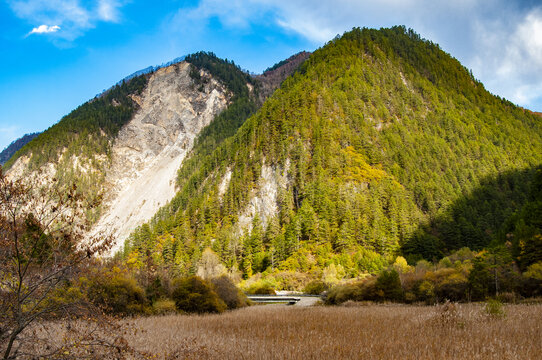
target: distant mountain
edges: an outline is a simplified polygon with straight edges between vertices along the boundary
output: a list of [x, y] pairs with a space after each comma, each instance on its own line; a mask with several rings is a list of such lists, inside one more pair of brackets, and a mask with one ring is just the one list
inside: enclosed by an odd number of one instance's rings
[[255, 78], [262, 83], [261, 94], [262, 98], [266, 98], [272, 94], [280, 85], [285, 79], [296, 71], [304, 61], [308, 59], [311, 54], [310, 52], [302, 51], [268, 68], [260, 75], [256, 75]]
[[178, 63], [183, 61], [187, 57], [185, 56], [181, 56], [183, 57], [178, 57], [168, 62], [161, 65], [154, 66], [150, 66], [144, 69], [135, 72], [127, 76], [116, 84], [120, 84], [133, 78], [143, 75], [151, 73], [161, 68], [164, 68]]
[[20, 138], [14, 141], [3, 150], [0, 154], [0, 165], [4, 165], [16, 152], [29, 142], [40, 134], [40, 132], [35, 132], [37, 133], [25, 134]]

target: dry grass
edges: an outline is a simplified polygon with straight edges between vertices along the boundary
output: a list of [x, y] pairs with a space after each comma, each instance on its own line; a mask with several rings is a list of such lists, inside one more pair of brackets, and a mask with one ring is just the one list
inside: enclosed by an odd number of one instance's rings
[[540, 359], [542, 352], [542, 305], [512, 305], [503, 307], [507, 316], [496, 318], [486, 314], [482, 304], [448, 305], [438, 307], [350, 304], [346, 307], [318, 307], [304, 308], [281, 306], [260, 306], [247, 308], [220, 315], [189, 316], [171, 315], [160, 317], [139, 318], [128, 322], [129, 327], [139, 329], [126, 338], [132, 347], [160, 359], [495, 359]]

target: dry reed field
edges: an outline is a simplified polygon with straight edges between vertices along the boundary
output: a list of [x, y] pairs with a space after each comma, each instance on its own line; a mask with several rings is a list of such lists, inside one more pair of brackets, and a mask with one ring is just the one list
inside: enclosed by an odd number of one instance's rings
[[368, 305], [349, 304], [352, 306], [332, 307], [321, 306], [305, 308], [272, 305], [250, 307], [220, 315], [173, 315], [132, 319], [127, 325], [138, 330], [125, 338], [134, 349], [149, 354], [151, 358], [170, 359], [542, 359], [542, 305], [509, 305], [504, 307], [505, 317], [491, 316], [485, 314], [483, 304], [456, 304], [440, 306]]

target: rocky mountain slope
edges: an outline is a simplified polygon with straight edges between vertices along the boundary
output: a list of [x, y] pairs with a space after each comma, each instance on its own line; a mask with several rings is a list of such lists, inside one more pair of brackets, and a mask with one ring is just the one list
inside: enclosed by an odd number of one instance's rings
[[115, 228], [113, 235], [122, 241], [138, 226], [149, 219], [175, 195], [175, 185], [176, 173], [186, 155], [193, 146], [194, 140], [201, 130], [211, 122], [215, 116], [226, 108], [230, 96], [224, 86], [207, 74], [202, 71], [200, 75], [208, 80], [203, 87], [196, 88], [190, 75], [190, 64], [183, 62], [158, 70], [149, 78], [147, 86], [140, 96], [134, 99], [140, 107], [133, 118], [119, 132], [111, 148], [111, 164], [106, 173], [105, 181], [107, 185], [105, 207], [107, 208], [94, 227], [93, 233], [106, 232]]
[[[68, 115], [15, 155], [7, 164], [8, 176], [15, 178], [26, 178], [42, 186], [68, 186], [74, 182], [87, 199], [87, 216], [93, 226], [89, 236], [108, 234], [117, 240], [112, 251], [116, 251], [130, 233], [141, 224], [148, 220], [175, 195], [177, 172], [201, 131], [217, 118], [214, 127], [207, 128], [207, 132], [215, 130], [215, 145], [201, 144], [210, 152], [229, 130], [232, 134], [257, 107], [256, 98], [264, 99], [256, 93], [263, 82], [257, 82], [232, 63], [226, 62], [209, 53], [198, 53], [129, 77]], [[287, 62], [288, 69], [273, 78], [283, 80], [296, 69]], [[265, 85], [271, 91], [280, 83]], [[225, 109], [230, 109], [224, 116], [218, 117]]]

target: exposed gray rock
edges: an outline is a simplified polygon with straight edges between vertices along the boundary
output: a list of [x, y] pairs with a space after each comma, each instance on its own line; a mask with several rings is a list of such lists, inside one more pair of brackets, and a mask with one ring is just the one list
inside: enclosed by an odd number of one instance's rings
[[289, 166], [290, 162], [287, 159], [284, 170], [282, 167], [271, 166], [264, 164], [262, 167], [257, 189], [253, 193], [248, 204], [238, 219], [237, 226], [241, 234], [248, 230], [250, 232], [252, 229], [252, 223], [256, 213], [261, 221], [264, 228], [266, 227], [269, 221], [279, 213], [278, 202], [279, 189], [286, 189], [291, 182], [288, 176]]
[[155, 72], [150, 78], [146, 89], [138, 100], [140, 108], [132, 120], [121, 129], [112, 147], [112, 164], [107, 173], [106, 179], [108, 190], [105, 202], [106, 210], [93, 228], [91, 235], [102, 233], [112, 234], [116, 240], [113, 252], [119, 249], [124, 241], [135, 228], [148, 220], [175, 195], [175, 187], [177, 172], [185, 157], [192, 147], [194, 140], [201, 130], [211, 122], [215, 115], [224, 110], [227, 105], [229, 96], [225, 88], [203, 71], [201, 75], [210, 78], [204, 88], [200, 89], [195, 85], [189, 75], [190, 65], [184, 61]]

